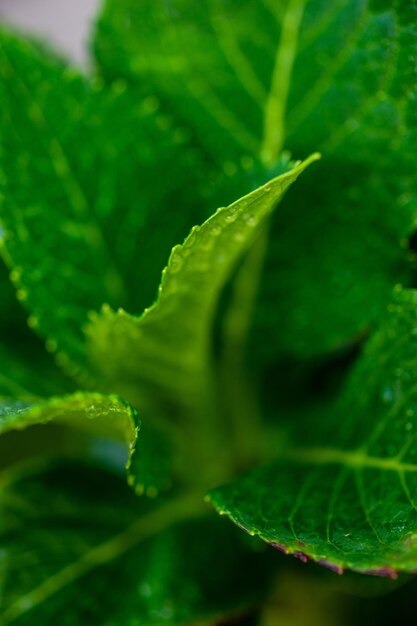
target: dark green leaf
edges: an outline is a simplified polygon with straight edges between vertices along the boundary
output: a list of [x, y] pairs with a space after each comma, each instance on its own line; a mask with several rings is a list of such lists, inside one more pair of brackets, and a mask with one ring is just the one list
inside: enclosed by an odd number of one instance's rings
[[0, 498], [1, 594], [0, 620], [3, 625], [27, 626], [32, 624], [71, 626], [87, 622], [99, 626], [123, 626], [173, 624], [189, 624], [203, 618], [217, 618], [251, 605], [266, 593], [269, 567], [257, 545], [241, 539], [232, 527], [209, 516], [202, 500], [187, 496], [180, 500], [162, 503], [134, 496], [120, 477], [84, 465], [60, 464], [31, 473], [19, 472], [4, 479]]
[[413, 156], [417, 146], [415, 130], [416, 30], [417, 20], [416, 3], [392, 2], [389, 9], [374, 15], [362, 0], [331, 6], [327, 2], [307, 3], [298, 56], [295, 65], [288, 107], [286, 147], [300, 155], [312, 145], [323, 153], [323, 166], [314, 183], [306, 177], [279, 214], [275, 216], [260, 294], [252, 348], [259, 353], [262, 362], [273, 360], [279, 352], [308, 356], [341, 348], [363, 336], [377, 322], [389, 300], [392, 286], [397, 283], [411, 285], [413, 268], [410, 262], [407, 239], [414, 229], [417, 200], [415, 192]]
[[174, 452], [174, 448], [171, 433], [151, 426], [151, 417], [141, 421], [140, 434], [134, 450], [130, 455], [128, 465], [128, 481], [139, 496], [145, 493], [148, 497], [156, 497], [159, 492], [169, 490], [180, 477]]
[[32, 313], [31, 322], [49, 341], [50, 348], [62, 352], [60, 360], [82, 361], [84, 353], [82, 329], [88, 309], [98, 309], [105, 301], [117, 307], [123, 305], [138, 313], [155, 299], [159, 277], [173, 244], [187, 233], [191, 226], [208, 216], [204, 202], [197, 203], [200, 168], [198, 158], [189, 146], [186, 135], [157, 111], [157, 105], [152, 98], [144, 99], [120, 83], [107, 90], [97, 81], [88, 81], [36, 46], [2, 32], [0, 39], [0, 97], [2, 104], [0, 115], [0, 175], [1, 193], [0, 220], [4, 229], [5, 258], [15, 268], [12, 275], [19, 288], [19, 296]]
[[[160, 98], [163, 106], [191, 128], [198, 144], [204, 147], [218, 168], [229, 174], [263, 161], [265, 180], [284, 146], [299, 157], [319, 148], [324, 156], [320, 180], [305, 178], [294, 196], [274, 218], [260, 293], [251, 348], [251, 360], [266, 364], [284, 352], [301, 357], [326, 353], [353, 342], [379, 320], [394, 284], [411, 285], [411, 270], [406, 242], [414, 227], [416, 205], [414, 160], [417, 144], [415, 130], [416, 33], [417, 15], [416, 2], [369, 3], [365, 0], [331, 3], [326, 0], [281, 0], [260, 3], [256, 0], [185, 0], [140, 2], [107, 0], [97, 30], [95, 49], [101, 71], [109, 81], [121, 76]], [[248, 180], [240, 174], [241, 193], [246, 192]], [[257, 167], [258, 184], [262, 183], [262, 172]]]
[[105, 3], [103, 14], [98, 24], [95, 49], [100, 68], [106, 78], [111, 80], [122, 76], [133, 82], [138, 82], [145, 93], [158, 94], [164, 106], [170, 108], [183, 123], [191, 127], [199, 142], [207, 148], [212, 159], [231, 173], [236, 169], [241, 157], [245, 166], [250, 168], [261, 144], [263, 110], [268, 94], [268, 81], [272, 70], [276, 33], [276, 27], [269, 8], [254, 2], [207, 1], [196, 3], [189, 0], [177, 0], [169, 4], [163, 0], [137, 3], [127, 0], [116, 2], [110, 0]]
[[398, 571], [412, 572], [416, 571], [417, 505], [415, 495], [417, 484], [417, 439], [416, 386], [417, 290], [397, 291], [386, 320], [370, 342], [352, 374], [341, 398], [330, 410], [313, 420], [303, 419], [287, 424], [287, 436], [277, 448], [279, 461], [257, 470], [233, 484], [214, 490], [209, 497], [219, 511], [228, 515], [237, 523], [280, 549], [305, 559], [311, 558], [337, 571], [347, 568], [360, 572], [395, 577]]
[[52, 357], [46, 353], [43, 343], [32, 333], [28, 327], [25, 314], [16, 297], [16, 292], [12, 285], [6, 268], [0, 260], [0, 399], [17, 399], [32, 400], [41, 396], [55, 395], [70, 392], [72, 387], [69, 381], [61, 374]]

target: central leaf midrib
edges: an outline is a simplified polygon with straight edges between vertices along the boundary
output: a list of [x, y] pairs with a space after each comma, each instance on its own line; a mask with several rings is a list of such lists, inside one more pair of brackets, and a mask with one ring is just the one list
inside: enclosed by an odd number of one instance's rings
[[281, 34], [276, 54], [271, 80], [271, 86], [264, 109], [263, 136], [260, 151], [261, 160], [268, 166], [273, 164], [279, 156], [285, 140], [285, 121], [287, 102], [290, 89], [293, 66], [297, 55], [298, 43], [298, 38], [305, 7], [307, 0], [289, 0], [282, 22]]
[[396, 457], [379, 457], [370, 455], [363, 449], [359, 449], [345, 450], [337, 448], [327, 447], [307, 447], [305, 448], [296, 448], [283, 452], [279, 456], [279, 461], [289, 461], [301, 464], [322, 465], [342, 465], [354, 469], [378, 469], [386, 471], [403, 472], [417, 472], [417, 464], [402, 462], [400, 458]]

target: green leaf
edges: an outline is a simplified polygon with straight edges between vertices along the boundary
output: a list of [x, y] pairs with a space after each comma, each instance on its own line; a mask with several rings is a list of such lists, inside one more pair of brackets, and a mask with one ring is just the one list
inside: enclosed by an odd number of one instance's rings
[[162, 503], [134, 496], [119, 476], [86, 465], [61, 463], [34, 471], [5, 475], [0, 500], [0, 532], [2, 588], [0, 618], [3, 625], [14, 624], [21, 626], [37, 623], [47, 626], [58, 623], [68, 626], [87, 622], [102, 626], [120, 626], [172, 624], [188, 624], [202, 618], [214, 620], [254, 604], [266, 593], [269, 573], [268, 560], [256, 544], [250, 543], [230, 526], [212, 518], [199, 498], [186, 496], [179, 500]]
[[340, 349], [360, 339], [377, 323], [389, 301], [394, 284], [412, 285], [415, 260], [409, 251], [408, 238], [414, 230], [417, 204], [412, 163], [417, 144], [415, 129], [416, 102], [414, 97], [417, 17], [415, 3], [392, 2], [386, 11], [373, 14], [366, 2], [358, 1], [331, 6], [327, 3], [308, 3], [288, 104], [286, 147], [298, 154], [313, 145], [323, 153], [323, 163], [317, 179], [304, 178], [290, 200], [275, 217], [261, 285], [251, 349], [252, 358], [256, 352], [261, 363], [272, 363], [280, 353], [308, 357]]
[[169, 118], [159, 113], [154, 98], [144, 99], [121, 83], [105, 88], [97, 81], [87, 80], [35, 45], [3, 32], [0, 36], [0, 97], [2, 104], [0, 115], [0, 221], [4, 230], [4, 256], [13, 269], [12, 276], [18, 287], [20, 298], [31, 312], [31, 324], [48, 340], [50, 349], [61, 351], [60, 361], [83, 362], [84, 354], [82, 327], [89, 309], [98, 309], [105, 302], [139, 313], [155, 299], [160, 274], [173, 244], [187, 233], [193, 224], [208, 216], [204, 202], [197, 203], [200, 166], [196, 153], [192, 151], [185, 133], [173, 126]]
[[[240, 156], [246, 157], [250, 164], [259, 147], [262, 125], [262, 108], [268, 94], [264, 84], [271, 70], [271, 57], [262, 52], [274, 27], [269, 10], [251, 3], [221, 2], [202, 2], [197, 4], [186, 0], [177, 0], [169, 6], [163, 1], [135, 3], [130, 0], [119, 2], [107, 1], [98, 24], [95, 46], [95, 53], [104, 76], [109, 80], [122, 76], [131, 81], [140, 83], [144, 92], [159, 94], [165, 107], [170, 107], [183, 122], [191, 127], [201, 143], [206, 146], [212, 159], [233, 168]], [[234, 22], [231, 28], [231, 11]], [[257, 71], [262, 64], [262, 72]]]
[[237, 262], [251, 244], [287, 189], [318, 155], [314, 155], [303, 163], [228, 207], [220, 209], [200, 227], [195, 227], [183, 245], [174, 248], [163, 276], [157, 302], [138, 319], [121, 310], [116, 313], [106, 308], [101, 315], [94, 315], [87, 331], [92, 362], [97, 372], [97, 380], [120, 393], [135, 405], [140, 406], [150, 420], [156, 415], [166, 423], [174, 421], [180, 424], [182, 438], [188, 448], [189, 437], [195, 438], [195, 432], [187, 438], [187, 421], [197, 421], [204, 430], [199, 443], [195, 442], [196, 461], [201, 465], [202, 459], [207, 458], [206, 471], [215, 464], [213, 471], [218, 472], [221, 466], [217, 442], [213, 443], [213, 437], [218, 437], [217, 426], [224, 432], [213, 374], [212, 359], [212, 331], [219, 297]]
[[[176, 471], [171, 443], [166, 433], [154, 429], [148, 423], [142, 428], [136, 410], [119, 396], [87, 392], [77, 392], [70, 395], [50, 398], [46, 400], [37, 399], [36, 404], [34, 398], [29, 396], [25, 402], [25, 396], [19, 401], [5, 401], [0, 404], [0, 434], [16, 429], [21, 430], [37, 424], [47, 424], [52, 421], [70, 429], [66, 436], [75, 450], [77, 436], [81, 452], [85, 442], [87, 446], [94, 445], [91, 437], [102, 438], [111, 446], [113, 442], [126, 441], [126, 450], [125, 457], [128, 481], [135, 489], [138, 494], [146, 493], [152, 497], [171, 487]], [[91, 438], [85, 441], [82, 434], [87, 435]], [[139, 424], [141, 435], [138, 442]]]
[[[412, 60], [416, 53], [414, 36], [416, 16], [415, 2], [394, 1], [376, 13], [366, 0], [339, 3], [329, 7], [326, 1], [282, 0], [260, 4], [254, 0], [205, 0], [197, 4], [189, 0], [182, 0], [135, 3], [130, 0], [106, 0], [97, 28], [95, 43], [96, 56], [103, 75], [111, 80], [123, 76], [133, 83], [140, 83], [143, 90], [161, 94], [166, 104], [194, 129], [200, 143], [210, 149], [217, 162], [219, 145], [226, 144], [222, 156], [236, 162], [242, 154], [261, 159], [268, 164], [275, 163], [284, 144], [300, 153], [322, 145], [325, 154], [336, 153], [345, 157], [347, 147], [358, 156], [369, 161], [370, 153], [363, 155], [362, 146], [367, 145], [372, 152], [379, 146], [410, 139], [405, 134], [414, 98], [410, 89], [416, 74]], [[227, 141], [222, 138], [228, 130]]]
[[136, 441], [138, 426], [137, 412], [126, 402], [117, 396], [104, 396], [98, 393], [82, 392], [77, 392], [67, 396], [55, 397], [40, 401], [36, 404], [23, 401], [7, 401], [0, 403], [0, 434], [13, 429], [23, 429], [36, 424], [45, 424], [54, 420], [74, 426], [82, 426], [89, 420], [94, 420], [99, 418], [101, 422], [108, 425], [111, 431], [121, 434], [128, 440], [132, 451]]
[[[211, 351], [210, 342], [211, 329], [219, 295], [237, 262], [253, 241], [260, 227], [273, 211], [287, 189], [310, 164], [318, 159], [318, 155], [314, 154], [303, 163], [227, 207], [221, 208], [201, 226], [195, 226], [184, 243], [175, 247], [163, 274], [157, 302], [140, 317], [136, 318], [121, 310], [114, 314], [107, 306], [101, 315], [94, 314], [88, 332], [92, 357], [99, 372], [108, 380], [126, 386], [131, 395], [136, 384], [150, 383], [158, 385], [176, 394], [186, 390], [190, 392], [190, 376], [194, 385], [200, 381], [192, 393], [198, 398], [207, 376], [208, 357]], [[105, 358], [111, 347], [112, 359]]]
[[28, 327], [25, 314], [16, 297], [16, 293], [12, 285], [6, 268], [0, 260], [0, 399], [9, 399], [32, 400], [42, 396], [55, 395], [70, 392], [72, 388], [70, 381], [65, 378], [55, 364], [52, 357], [46, 353], [42, 342], [32, 333]]
[[128, 464], [128, 482], [134, 488], [137, 495], [145, 494], [149, 497], [155, 497], [161, 492], [165, 492], [174, 486], [178, 487], [179, 474], [176, 460], [171, 432], [158, 429], [158, 427], [153, 426], [150, 419], [141, 419], [140, 436], [130, 452]]
[[[199, 145], [203, 146], [212, 161], [228, 175], [261, 160], [265, 172], [255, 169], [259, 184], [267, 179], [283, 147], [300, 156], [318, 149], [324, 156], [320, 179], [305, 177], [292, 200], [273, 219], [268, 253], [261, 283], [250, 351], [251, 363], [268, 364], [284, 353], [303, 358], [334, 351], [362, 337], [383, 313], [394, 284], [412, 285], [412, 270], [407, 239], [414, 229], [416, 204], [414, 156], [417, 148], [415, 89], [417, 15], [415, 2], [370, 3], [365, 0], [331, 3], [325, 0], [281, 0], [260, 3], [256, 0], [185, 0], [141, 2], [107, 0], [97, 28], [95, 51], [103, 76], [110, 81], [122, 76], [148, 93], [159, 95], [162, 106], [190, 126]], [[241, 193], [247, 190], [247, 178], [239, 174]]]
[[11, 344], [5, 343], [0, 345], [0, 400], [21, 399], [27, 401], [36, 401], [44, 397], [64, 393], [68, 393], [74, 389], [70, 381], [65, 378], [55, 364], [52, 357], [45, 352], [41, 341], [23, 329], [22, 334], [11, 336]]
[[417, 503], [414, 495], [417, 486], [416, 389], [415, 383], [417, 320], [417, 290], [397, 290], [386, 319], [367, 346], [365, 353], [354, 370], [340, 399], [331, 409], [314, 420], [304, 419], [287, 424], [287, 436], [278, 453], [278, 460], [272, 464], [256, 470], [233, 484], [214, 490], [209, 497], [218, 510], [249, 531], [280, 549], [306, 560], [311, 558], [339, 572], [346, 568], [364, 573], [395, 577], [399, 571], [412, 572], [416, 571]]
[[[70, 395], [45, 399], [22, 395], [22, 399], [0, 402], [0, 434], [9, 433], [5, 440], [1, 442], [1, 454], [4, 467], [25, 457], [66, 458], [102, 458], [111, 464], [115, 463], [120, 467], [124, 464], [127, 471], [127, 480], [135, 489], [136, 493], [156, 497], [160, 491], [165, 491], [172, 486], [176, 468], [172, 458], [172, 447], [167, 437], [146, 425], [138, 443], [138, 435], [140, 424], [137, 411], [119, 396], [87, 392], [76, 392]], [[30, 429], [29, 437], [23, 438], [21, 432], [18, 438], [9, 436], [14, 431], [20, 431]], [[41, 429], [39, 427], [53, 422], [53, 428]], [[13, 455], [8, 454], [10, 446], [15, 449]], [[15, 384], [13, 391], [17, 391], [19, 385]]]

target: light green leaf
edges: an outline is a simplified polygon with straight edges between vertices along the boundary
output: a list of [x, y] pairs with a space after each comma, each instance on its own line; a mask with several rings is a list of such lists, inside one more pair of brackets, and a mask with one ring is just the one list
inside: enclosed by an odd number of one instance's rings
[[[105, 396], [98, 393], [77, 392], [70, 395], [35, 401], [31, 397], [31, 402], [20, 400], [0, 402], [0, 435], [16, 430], [22, 430], [39, 425], [44, 425], [54, 422], [55, 431], [48, 428], [43, 435], [36, 427], [32, 443], [27, 437], [23, 447], [29, 457], [39, 455], [39, 450], [44, 457], [62, 454], [67, 447], [70, 454], [81, 455], [94, 453], [94, 439], [105, 441], [108, 448], [116, 446], [115, 453], [119, 454], [122, 463], [122, 442], [126, 442], [125, 461], [129, 476], [130, 459], [135, 449], [139, 428], [139, 421], [137, 411], [118, 396], [111, 395]], [[135, 457], [135, 476], [142, 489], [160, 487], [161, 477], [155, 485], [147, 467], [149, 452], [146, 447], [144, 454], [141, 447]], [[15, 439], [14, 444], [17, 448], [15, 456], [24, 458], [19, 449], [19, 439]], [[54, 431], [59, 438], [64, 437], [66, 444], [62, 445], [62, 441], [53, 442]], [[64, 434], [60, 434], [56, 427], [64, 427]], [[10, 457], [6, 449], [6, 457]]]
[[[179, 477], [172, 455], [172, 447], [166, 433], [157, 431], [148, 424], [144, 427], [140, 426], [141, 435], [138, 441], [139, 420], [137, 411], [119, 396], [87, 392], [77, 392], [70, 395], [43, 400], [30, 397], [17, 401], [5, 401], [0, 404], [0, 434], [16, 429], [20, 430], [39, 424], [48, 424], [52, 421], [69, 429], [66, 435], [70, 446], [78, 454], [76, 442], [78, 436], [80, 452], [86, 447], [89, 454], [94, 446], [94, 438], [102, 438], [109, 448], [116, 443], [126, 442], [125, 458], [128, 481], [139, 494], [146, 493], [153, 496], [171, 487], [174, 479]], [[47, 441], [45, 447], [51, 446]]]
[[[174, 248], [162, 277], [158, 301], [138, 319], [121, 310], [115, 313], [107, 307], [101, 315], [94, 314], [88, 332], [92, 357], [97, 368], [109, 380], [132, 386], [146, 381], [177, 393], [185, 390], [190, 391], [190, 375], [194, 384], [193, 396], [200, 397], [201, 386], [205, 385], [210, 352], [210, 333], [219, 295], [237, 262], [253, 241], [260, 227], [271, 214], [287, 189], [308, 166], [320, 157], [316, 153], [303, 163], [227, 207], [218, 209], [216, 213], [200, 227], [196, 226], [183, 244]], [[111, 348], [113, 359], [105, 358]]]
[[[163, 107], [192, 129], [196, 142], [204, 148], [217, 169], [228, 175], [254, 163], [259, 185], [267, 179], [283, 147], [300, 157], [318, 149], [323, 155], [323, 167], [314, 179], [305, 176], [290, 203], [274, 216], [250, 348], [251, 364], [268, 365], [284, 354], [303, 358], [333, 352], [362, 338], [382, 315], [394, 284], [412, 285], [412, 270], [407, 240], [415, 228], [416, 206], [414, 155], [417, 149], [415, 87], [417, 17], [415, 2], [370, 3], [365, 0], [350, 0], [330, 3], [326, 0], [201, 0], [106, 1], [97, 29], [95, 48], [100, 70], [109, 82], [121, 76], [147, 93], [157, 94]], [[240, 173], [241, 194], [247, 191], [248, 179]], [[263, 161], [264, 171], [257, 166]]]
[[[200, 443], [195, 442], [195, 452], [200, 464], [203, 458], [208, 457], [206, 470], [215, 463], [213, 471], [217, 472], [221, 465], [218, 458], [219, 450], [214, 454], [210, 442], [214, 436], [218, 438], [217, 427], [224, 433], [213, 372], [212, 353], [212, 331], [219, 297], [237, 262], [251, 244], [287, 189], [318, 155], [313, 155], [308, 160], [226, 208], [221, 208], [200, 227], [195, 227], [183, 245], [174, 248], [163, 276], [157, 302], [139, 318], [135, 318], [122, 310], [116, 313], [106, 308], [101, 315], [94, 315], [87, 331], [92, 362], [97, 372], [97, 379], [110, 386], [144, 411], [159, 415], [167, 421], [167, 406], [170, 411], [168, 420], [181, 423], [182, 439], [188, 442], [186, 420], [198, 421], [205, 430]], [[158, 411], [152, 405], [157, 397]]]
[[346, 568], [363, 573], [395, 577], [399, 571], [415, 572], [417, 567], [417, 504], [415, 496], [417, 485], [417, 395], [415, 382], [417, 323], [417, 290], [398, 290], [385, 321], [367, 346], [365, 353], [354, 370], [341, 398], [329, 411], [313, 420], [304, 419], [287, 424], [287, 437], [277, 448], [277, 462], [256, 470], [233, 484], [214, 490], [209, 497], [218, 510], [249, 531], [280, 549], [305, 559], [311, 558], [339, 572]]
[[103, 423], [107, 422], [112, 431], [120, 433], [129, 441], [132, 448], [135, 444], [138, 427], [138, 421], [137, 412], [126, 402], [117, 396], [104, 396], [98, 393], [84, 392], [77, 392], [67, 396], [51, 398], [41, 401], [36, 404], [23, 401], [7, 401], [0, 403], [0, 434], [13, 429], [23, 429], [36, 424], [46, 424], [53, 420], [78, 426], [89, 420], [100, 419]]
[[[184, 132], [174, 127], [170, 119], [160, 114], [153, 98], [144, 99], [120, 82], [107, 89], [97, 81], [89, 81], [37, 46], [2, 32], [0, 38], [0, 222], [4, 231], [3, 252], [8, 264], [13, 267], [12, 277], [19, 288], [19, 296], [31, 313], [30, 324], [49, 340], [49, 347], [62, 353], [59, 361], [83, 362], [84, 354], [82, 327], [89, 309], [98, 309], [105, 302], [139, 313], [155, 299], [160, 274], [173, 245], [187, 233], [193, 224], [209, 216], [204, 201], [197, 203], [201, 165]], [[160, 178], [164, 184], [154, 184]]]
[[135, 496], [118, 476], [84, 464], [61, 463], [31, 472], [22, 471], [4, 476], [0, 499], [1, 595], [0, 618], [2, 625], [28, 626], [33, 624], [70, 626], [87, 623], [103, 626], [121, 626], [173, 624], [189, 624], [205, 618], [209, 624], [236, 611], [250, 607], [266, 594], [270, 568], [265, 553], [230, 526], [210, 515], [200, 498], [185, 496], [180, 500], [161, 503]]

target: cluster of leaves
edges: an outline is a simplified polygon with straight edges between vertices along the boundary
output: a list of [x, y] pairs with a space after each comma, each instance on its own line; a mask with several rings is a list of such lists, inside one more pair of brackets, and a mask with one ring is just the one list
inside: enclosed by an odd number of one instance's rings
[[[417, 215], [414, 157], [417, 149], [417, 3], [413, 1], [237, 0], [106, 0], [94, 33], [94, 69], [86, 77], [39, 44], [0, 30], [0, 207], [1, 241], [0, 413], [2, 482], [0, 497], [0, 623], [73, 625], [85, 621], [102, 626], [212, 623], [263, 605], [281, 560], [271, 546], [305, 560], [312, 559], [341, 574], [344, 570], [390, 577], [417, 571], [417, 298], [413, 236]], [[215, 509], [249, 532], [252, 538], [216, 515]]]

